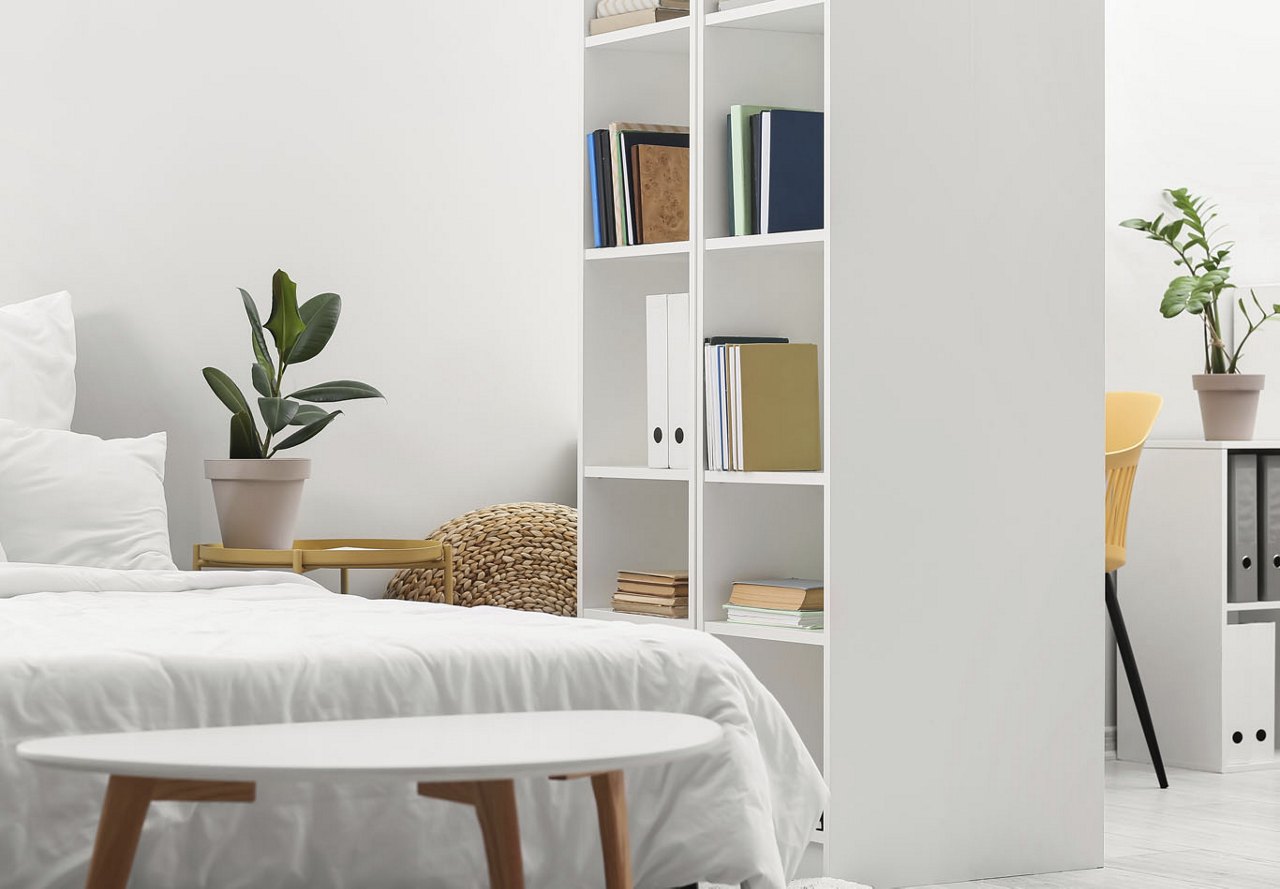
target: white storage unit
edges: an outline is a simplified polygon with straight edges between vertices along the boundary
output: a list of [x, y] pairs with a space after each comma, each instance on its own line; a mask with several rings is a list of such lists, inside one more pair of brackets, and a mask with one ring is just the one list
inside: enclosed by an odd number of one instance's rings
[[[616, 571], [628, 568], [689, 568], [690, 617], [668, 622], [714, 633], [739, 653], [784, 705], [832, 787], [832, 801], [804, 869], [886, 887], [1100, 866], [1102, 855], [1102, 527], [1102, 4], [983, 0], [962, 4], [880, 0], [772, 0], [721, 13], [713, 0], [694, 0], [691, 16], [584, 39], [583, 118], [573, 143], [582, 151], [586, 133], [619, 120], [691, 127], [690, 242], [592, 249], [590, 192], [583, 193], [581, 372], [579, 467], [581, 615], [598, 619], [647, 620], [610, 611]], [[689, 377], [697, 409], [690, 469], [647, 468], [646, 295], [690, 293], [689, 336], [776, 334], [819, 345], [825, 469], [819, 472], [712, 472], [705, 469], [703, 361], [695, 347]], [[726, 114], [733, 103], [827, 111], [827, 225], [823, 230], [731, 237]], [[733, 580], [761, 576], [823, 577], [827, 588], [827, 626], [823, 632], [727, 624], [722, 610]], [[584, 35], [596, 1], [584, 0]]]
[[[1280, 601], [1229, 601], [1230, 556], [1229, 465], [1234, 454], [1280, 455], [1280, 442], [1149, 441], [1137, 472], [1131, 507], [1126, 566], [1120, 570], [1118, 589], [1165, 765], [1221, 772], [1280, 767], [1276, 744], [1276, 636], [1274, 624], [1280, 614]], [[1123, 677], [1117, 677], [1117, 754], [1120, 759], [1150, 762], [1143, 735]], [[1277, 554], [1263, 553], [1248, 569], [1256, 573], [1273, 567]]]

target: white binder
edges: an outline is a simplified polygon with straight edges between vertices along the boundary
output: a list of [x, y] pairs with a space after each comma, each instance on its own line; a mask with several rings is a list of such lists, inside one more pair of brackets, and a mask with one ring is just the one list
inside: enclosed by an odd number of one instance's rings
[[651, 468], [668, 468], [670, 464], [668, 426], [668, 360], [667, 351], [668, 329], [668, 304], [667, 295], [647, 295], [646, 310], [647, 399], [647, 465]]
[[687, 469], [691, 467], [695, 416], [692, 370], [693, 353], [691, 348], [689, 294], [682, 293], [667, 295], [667, 375], [667, 419], [669, 444], [667, 465], [674, 469]]
[[1275, 680], [1276, 628], [1273, 622], [1233, 625], [1226, 627], [1224, 638], [1223, 667], [1223, 762], [1225, 766], [1254, 764], [1272, 762], [1275, 756]]

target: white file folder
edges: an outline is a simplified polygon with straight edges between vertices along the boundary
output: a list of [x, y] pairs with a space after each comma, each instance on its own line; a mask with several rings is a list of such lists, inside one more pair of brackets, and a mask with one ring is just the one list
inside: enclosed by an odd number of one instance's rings
[[668, 330], [668, 302], [666, 294], [648, 296], [646, 307], [647, 405], [647, 465], [651, 468], [668, 468], [670, 464], [668, 425], [668, 359], [667, 352]]
[[669, 434], [668, 467], [675, 469], [687, 469], [691, 467], [694, 435], [694, 408], [690, 327], [689, 294], [682, 293], [667, 295], [667, 421]]
[[1233, 625], [1226, 627], [1224, 638], [1223, 667], [1223, 761], [1226, 766], [1273, 762], [1275, 755], [1275, 680], [1276, 628], [1273, 622]]

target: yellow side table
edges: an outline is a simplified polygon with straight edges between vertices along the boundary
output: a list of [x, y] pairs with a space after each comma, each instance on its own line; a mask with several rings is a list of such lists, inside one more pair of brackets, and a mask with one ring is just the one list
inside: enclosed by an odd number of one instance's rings
[[452, 547], [438, 540], [368, 539], [318, 539], [314, 540], [295, 540], [292, 549], [275, 550], [263, 549], [226, 548], [219, 544], [196, 544], [193, 553], [193, 570], [199, 571], [208, 568], [288, 569], [300, 574], [321, 568], [338, 569], [341, 575], [340, 593], [347, 594], [349, 589], [348, 573], [352, 569], [442, 568], [444, 572], [446, 604], [454, 604]]

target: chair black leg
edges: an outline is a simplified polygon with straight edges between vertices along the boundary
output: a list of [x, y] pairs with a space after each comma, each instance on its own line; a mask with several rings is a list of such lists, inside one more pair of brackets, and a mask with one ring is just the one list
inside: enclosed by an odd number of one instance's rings
[[1105, 598], [1118, 648], [1155, 771], [1161, 788], [1168, 788], [1168, 783], [1147, 701], [1138, 670], [1135, 657], [1120, 608], [1114, 579], [1111, 574], [1105, 574]]

